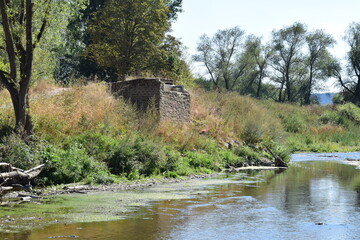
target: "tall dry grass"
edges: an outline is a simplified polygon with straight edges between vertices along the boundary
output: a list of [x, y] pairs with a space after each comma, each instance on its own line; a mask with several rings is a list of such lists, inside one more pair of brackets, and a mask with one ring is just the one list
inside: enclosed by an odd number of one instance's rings
[[267, 139], [279, 139], [285, 135], [281, 121], [276, 117], [258, 101], [248, 97], [240, 96], [235, 93], [228, 93], [206, 92], [200, 89], [193, 89], [191, 93], [191, 123], [183, 125], [169, 122], [162, 122], [157, 130], [157, 134], [167, 142], [176, 144], [183, 149], [185, 147], [198, 149], [213, 144], [212, 139], [220, 145], [227, 142], [240, 141], [251, 143], [257, 143]]
[[37, 99], [31, 103], [31, 109], [35, 125], [36, 133], [41, 136], [53, 138], [79, 134], [85, 131], [91, 130], [110, 131], [114, 129], [127, 129], [127, 125], [134, 114], [133, 110], [122, 101], [114, 98], [111, 94], [106, 84], [96, 83], [91, 83], [86, 86], [76, 86], [66, 91], [61, 91], [57, 94]]

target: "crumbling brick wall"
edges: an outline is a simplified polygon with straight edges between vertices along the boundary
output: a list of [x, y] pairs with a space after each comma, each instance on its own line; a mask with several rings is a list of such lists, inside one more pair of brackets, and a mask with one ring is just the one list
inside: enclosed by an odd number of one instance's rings
[[172, 81], [166, 80], [141, 78], [143, 79], [138, 79], [120, 82], [112, 83], [111, 88], [112, 92], [117, 96], [125, 99], [136, 105], [138, 109], [143, 110], [147, 108], [150, 104], [154, 104], [159, 113], [160, 120], [171, 120], [179, 122], [186, 122], [190, 121], [190, 95], [183, 87], [172, 85]]

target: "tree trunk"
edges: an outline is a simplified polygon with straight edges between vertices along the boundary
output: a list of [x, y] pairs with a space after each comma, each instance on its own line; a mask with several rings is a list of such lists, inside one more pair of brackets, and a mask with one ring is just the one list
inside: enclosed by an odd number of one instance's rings
[[33, 125], [29, 109], [28, 96], [29, 95], [25, 92], [19, 95], [19, 91], [12, 91], [10, 94], [12, 99], [13, 107], [15, 115], [15, 131], [23, 138], [27, 138], [32, 135], [33, 135]]
[[263, 68], [260, 68], [260, 72], [259, 81], [258, 83], [256, 96], [259, 100], [260, 97], [261, 91], [262, 82], [263, 74], [263, 70], [264, 72]]
[[[33, 5], [32, 0], [26, 0], [25, 6], [23, 2], [20, 12], [25, 14], [25, 38], [26, 42], [25, 46], [22, 45], [21, 36], [17, 35], [17, 32], [13, 28], [9, 19], [7, 8], [9, 8], [10, 1], [0, 0], [0, 10], [5, 43], [10, 69], [9, 73], [0, 70], [0, 80], [9, 92], [11, 97], [16, 120], [15, 129], [18, 134], [24, 139], [33, 134], [33, 126], [30, 115], [29, 108], [28, 94], [32, 72], [33, 56], [33, 52], [34, 48], [32, 32], [33, 32]], [[40, 31], [38, 38], [41, 38], [42, 31]]]
[[304, 103], [305, 105], [309, 105], [310, 103], [311, 94], [311, 90], [313, 82], [313, 68], [314, 67], [310, 66], [310, 72], [309, 81], [305, 94], [305, 98]]
[[360, 106], [360, 76], [358, 76], [358, 80], [357, 82], [355, 91], [353, 97], [353, 103], [359, 106]]
[[281, 87], [280, 88], [278, 101], [281, 102], [283, 102], [283, 97], [282, 99], [283, 90], [285, 81], [284, 77], [281, 83]]

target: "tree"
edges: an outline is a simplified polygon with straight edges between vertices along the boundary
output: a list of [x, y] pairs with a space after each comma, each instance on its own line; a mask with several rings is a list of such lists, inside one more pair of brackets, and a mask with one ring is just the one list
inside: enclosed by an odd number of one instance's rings
[[269, 59], [272, 55], [272, 51], [270, 47], [262, 45], [261, 38], [253, 36], [250, 36], [247, 41], [245, 45], [247, 50], [248, 56], [252, 60], [253, 64], [253, 73], [248, 85], [248, 88], [255, 84], [255, 92], [254, 96], [257, 98], [260, 98], [262, 93], [263, 80], [267, 75], [267, 68], [269, 63]]
[[313, 89], [317, 86], [320, 81], [327, 79], [328, 75], [329, 64], [331, 63], [333, 58], [327, 49], [335, 43], [333, 37], [325, 33], [321, 30], [316, 30], [316, 31], [307, 35], [306, 40], [308, 51], [308, 55], [306, 61], [307, 61], [308, 73], [309, 73], [307, 82], [304, 86], [304, 104], [310, 104], [311, 100], [311, 96]]
[[238, 26], [230, 29], [220, 30], [211, 38], [205, 35], [201, 37], [197, 47], [199, 53], [193, 57], [195, 61], [202, 62], [205, 66], [212, 82], [215, 88], [223, 87], [227, 90], [233, 90], [239, 82], [241, 77], [245, 74], [246, 68], [248, 64], [243, 58], [245, 53], [242, 48], [244, 32]]
[[339, 62], [334, 62], [331, 71], [332, 75], [337, 78], [341, 86], [344, 90], [345, 96], [347, 96], [345, 100], [348, 100], [360, 106], [360, 23], [352, 23], [348, 28], [345, 34], [344, 39], [348, 44], [350, 48], [347, 54], [347, 61], [348, 61], [345, 74], [341, 72], [343, 71]]
[[116, 69], [118, 77], [124, 81], [128, 74], [135, 74], [147, 69], [150, 65], [152, 53], [157, 50], [170, 26], [169, 15], [169, 7], [164, 0], [125, 0], [121, 1], [113, 0], [109, 0], [101, 10], [97, 12], [93, 20], [93, 24], [89, 26], [88, 30], [90, 34], [90, 44], [87, 49], [89, 56], [95, 60], [102, 67]]
[[279, 94], [278, 101], [282, 102], [287, 101], [291, 102], [295, 101], [303, 81], [306, 75], [306, 70], [304, 64], [304, 57], [301, 50], [302, 50], [305, 40], [306, 28], [302, 23], [294, 23], [293, 25], [277, 31], [273, 31], [273, 39], [272, 41], [274, 54], [271, 59], [271, 64], [275, 72], [275, 77], [272, 79], [279, 84]]
[[55, 55], [57, 55], [57, 66], [54, 72], [54, 76], [57, 82], [68, 85], [72, 79], [82, 76], [88, 77], [97, 76], [104, 80], [111, 80], [115, 79], [114, 69], [105, 69], [96, 64], [94, 61], [88, 58], [83, 54], [86, 47], [91, 43], [89, 34], [87, 30], [88, 25], [93, 23], [95, 13], [102, 9], [105, 3], [105, 0], [90, 0], [86, 8], [80, 10], [80, 16], [72, 18], [66, 28], [65, 39], [65, 43], [59, 48], [55, 49]]
[[[117, 81], [116, 69], [112, 67], [105, 67], [98, 65], [94, 58], [88, 58], [84, 52], [92, 43], [88, 29], [88, 26], [94, 24], [96, 17], [96, 13], [100, 11], [105, 5], [105, 0], [90, 0], [88, 5], [85, 9], [81, 10], [81, 16], [72, 19], [67, 27], [66, 36], [66, 45], [61, 49], [56, 50], [59, 54], [57, 67], [55, 73], [56, 80], [64, 84], [69, 84], [70, 80], [83, 76], [90, 78], [95, 77], [95, 76], [106, 81]], [[176, 21], [178, 13], [182, 13], [182, 0], [165, 0], [165, 3], [168, 8], [167, 16], [170, 23]]]
[[152, 58], [150, 70], [154, 75], [163, 77], [171, 79], [178, 83], [183, 84], [189, 85], [193, 82], [194, 78], [191, 72], [188, 64], [186, 60], [184, 52], [187, 49], [183, 46], [182, 42], [177, 39], [169, 34], [168, 33], [158, 49], [154, 53]]
[[168, 17], [170, 21], [176, 21], [177, 19], [177, 15], [182, 12], [182, 1], [184, 0], [166, 0], [166, 5], [167, 5], [169, 9], [168, 13]]
[[[0, 81], [10, 93], [16, 120], [15, 129], [23, 138], [33, 134], [33, 127], [29, 107], [29, 90], [33, 68], [34, 51], [46, 34], [48, 35], [48, 39], [54, 38], [55, 35], [60, 32], [59, 27], [83, 5], [84, 1], [79, 0], [75, 1], [25, 0], [12, 1], [0, 0], [0, 8], [2, 31], [2, 37], [0, 45]], [[54, 26], [50, 34], [45, 31], [50, 26]]]

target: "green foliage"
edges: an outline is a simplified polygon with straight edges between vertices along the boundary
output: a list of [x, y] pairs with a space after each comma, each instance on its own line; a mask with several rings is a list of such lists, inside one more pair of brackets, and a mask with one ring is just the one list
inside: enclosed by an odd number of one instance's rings
[[297, 113], [291, 113], [293, 114], [286, 115], [283, 120], [284, 127], [287, 132], [296, 133], [302, 132], [305, 128], [306, 127], [306, 123], [301, 114]]
[[345, 99], [344, 98], [343, 94], [341, 93], [336, 93], [333, 97], [333, 98], [332, 100], [334, 104], [344, 104]]
[[247, 122], [241, 134], [241, 138], [245, 143], [250, 144], [255, 144], [261, 142], [262, 138], [264, 133], [262, 128], [257, 123], [251, 122]]
[[319, 120], [321, 124], [327, 124], [342, 125], [346, 123], [346, 118], [340, 114], [336, 111], [332, 111], [328, 110], [329, 111], [326, 111], [320, 116]]
[[235, 149], [234, 152], [236, 155], [244, 159], [245, 162], [250, 163], [250, 165], [256, 165], [260, 162], [261, 156], [261, 154], [257, 151], [256, 151], [252, 148], [248, 146], [240, 146]]
[[244, 163], [246, 163], [245, 158], [241, 156], [239, 156], [232, 151], [228, 150], [221, 150], [219, 153], [220, 160], [221, 159], [224, 163], [224, 167], [231, 167], [229, 166], [236, 167], [243, 167]]
[[[105, 170], [105, 166], [101, 163], [96, 161], [86, 153], [85, 149], [81, 145], [77, 144], [73, 144], [66, 149], [60, 149], [52, 145], [46, 145], [42, 150], [39, 155], [40, 159], [42, 160], [45, 165], [45, 169], [42, 172], [40, 176], [44, 184], [52, 184], [71, 183], [78, 182], [88, 177], [88, 182], [91, 175], [93, 180], [94, 181], [99, 180], [99, 182], [103, 181], [107, 182], [109, 181], [101, 178], [109, 175]], [[100, 176], [93, 177], [98, 174]]]
[[197, 46], [198, 54], [193, 57], [195, 61], [203, 63], [207, 68], [208, 73], [210, 76], [210, 81], [214, 84], [214, 88], [224, 88], [227, 90], [235, 90], [237, 86], [236, 83], [246, 75], [246, 69], [249, 63], [248, 56], [242, 48], [244, 33], [245, 32], [238, 27], [233, 27], [233, 28], [217, 31], [214, 36], [210, 38], [207, 34], [202, 35]]
[[179, 85], [181, 84], [185, 85], [189, 87], [193, 85], [194, 77], [184, 56], [185, 48], [180, 41], [171, 35], [167, 34], [165, 38], [159, 48], [157, 52], [153, 52], [150, 69], [154, 75], [172, 79]]
[[347, 104], [342, 105], [338, 107], [338, 110], [341, 116], [343, 116], [357, 124], [360, 124], [360, 108], [355, 105], [351, 103], [347, 103]]
[[110, 136], [102, 134], [98, 132], [87, 132], [85, 133], [80, 135], [74, 138], [72, 141], [76, 142], [82, 146], [83, 146], [86, 151], [87, 154], [97, 160], [102, 161], [111, 157], [113, 153], [118, 145], [118, 140]]
[[212, 156], [208, 154], [204, 153], [194, 152], [189, 152], [191, 151], [183, 153], [185, 154], [183, 158], [188, 162], [190, 166], [196, 169], [201, 169], [201, 168], [205, 169], [214, 170], [219, 170], [219, 166], [216, 165], [218, 165]]
[[112, 173], [115, 174], [130, 173], [138, 170], [140, 174], [149, 176], [157, 169], [163, 170], [166, 165], [166, 154], [164, 148], [158, 143], [154, 142], [149, 139], [146, 139], [142, 137], [135, 136], [128, 139], [122, 139], [119, 143], [114, 150], [113, 154], [109, 158], [105, 160]]
[[87, 49], [88, 55], [96, 61], [102, 67], [116, 69], [118, 75], [124, 80], [128, 74], [143, 70], [150, 61], [152, 54], [157, 51], [161, 43], [165, 36], [165, 32], [169, 29], [170, 25], [168, 17], [169, 8], [163, 0], [126, 0], [122, 1], [112, 0], [108, 0], [105, 5], [96, 15], [88, 29], [91, 37], [91, 43]]
[[11, 164], [15, 167], [20, 168], [26, 170], [35, 166], [40, 163], [36, 156], [37, 152], [35, 147], [35, 149], [28, 145], [16, 134], [10, 134], [2, 139], [0, 146], [1, 161], [6, 162]]
[[85, 184], [100, 184], [104, 185], [113, 184], [116, 180], [116, 176], [115, 176], [111, 174], [106, 170], [101, 170], [93, 173], [91, 173], [83, 180]]
[[137, 169], [133, 170], [135, 171], [130, 172], [127, 176], [128, 179], [131, 180], [139, 180], [141, 178], [140, 175], [139, 170]]
[[273, 141], [266, 141], [261, 144], [267, 147], [266, 148], [270, 149], [272, 153], [271, 156], [272, 157], [273, 157], [272, 154], [273, 154], [279, 157], [285, 162], [289, 162], [291, 158], [291, 152], [289, 148], [288, 147], [281, 144], [277, 143]]

